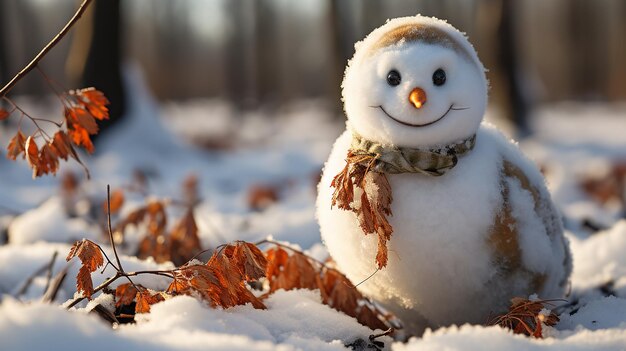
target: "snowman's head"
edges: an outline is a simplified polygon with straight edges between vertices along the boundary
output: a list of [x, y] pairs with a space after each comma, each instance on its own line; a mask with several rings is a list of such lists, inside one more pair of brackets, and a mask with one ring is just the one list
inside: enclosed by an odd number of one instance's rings
[[346, 70], [342, 88], [344, 107], [352, 129], [365, 138], [377, 142], [404, 147], [419, 147], [441, 145], [464, 139], [476, 133], [486, 109], [488, 85], [483, 67], [474, 49], [463, 34], [443, 20], [419, 16], [393, 19], [371, 33], [362, 41], [355, 45], [356, 51]]

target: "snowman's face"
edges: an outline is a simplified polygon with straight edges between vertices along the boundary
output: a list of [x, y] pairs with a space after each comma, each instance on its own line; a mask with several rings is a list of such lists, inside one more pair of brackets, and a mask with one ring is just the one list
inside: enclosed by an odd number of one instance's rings
[[374, 54], [356, 56], [347, 71], [343, 86], [343, 96], [347, 115], [353, 129], [367, 139], [387, 144], [405, 147], [420, 147], [447, 144], [470, 136], [476, 132], [484, 115], [487, 101], [487, 83], [481, 68], [477, 67], [465, 54], [444, 46], [419, 42], [410, 42], [380, 49]]

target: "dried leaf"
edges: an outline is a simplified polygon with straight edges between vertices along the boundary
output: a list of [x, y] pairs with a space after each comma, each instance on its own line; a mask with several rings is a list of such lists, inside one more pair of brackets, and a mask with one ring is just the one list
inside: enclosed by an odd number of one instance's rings
[[0, 121], [2, 121], [6, 119], [10, 116], [10, 112], [4, 109], [0, 108]]
[[83, 89], [80, 90], [70, 91], [70, 94], [78, 97], [78, 101], [87, 109], [92, 116], [99, 120], [109, 119], [109, 111], [106, 106], [110, 104], [108, 100], [102, 92], [92, 87]]
[[152, 294], [148, 289], [144, 289], [140, 292], [137, 292], [135, 298], [136, 302], [135, 309], [135, 313], [150, 313], [150, 306], [157, 303], [165, 300], [163, 296], [159, 293]]
[[71, 248], [66, 260], [67, 261], [71, 260], [74, 257], [78, 257], [84, 266], [88, 268], [91, 273], [96, 270], [103, 265], [104, 259], [101, 251], [98, 245], [91, 241], [83, 238], [83, 240], [75, 242]]
[[77, 291], [85, 293], [83, 294], [90, 300], [93, 293], [93, 284], [91, 278], [91, 273], [93, 272], [103, 265], [104, 261], [102, 253], [97, 245], [91, 241], [84, 239], [81, 241], [76, 241], [71, 248], [66, 260], [68, 261], [75, 257], [79, 258], [82, 264], [77, 276]]
[[[120, 212], [119, 211], [123, 205], [125, 199], [123, 190], [119, 189], [118, 189], [111, 192], [110, 204], [110, 208], [111, 214], [116, 214], [114, 213]], [[108, 207], [106, 200], [103, 206], [105, 210], [105, 212], [104, 210], [105, 214]]]
[[76, 128], [76, 125], [75, 125], [67, 130], [72, 141], [75, 145], [84, 147], [88, 153], [94, 153], [95, 149], [88, 132], [83, 128]]
[[280, 274], [281, 270], [285, 265], [289, 258], [289, 254], [283, 249], [279, 247], [275, 247], [268, 250], [266, 255], [267, 261], [266, 271], [266, 275], [271, 287], [273, 279]]
[[[516, 297], [511, 300], [511, 305], [508, 312], [495, 318], [488, 325], [496, 325], [513, 330], [514, 333], [521, 334], [538, 338], [542, 338], [542, 324], [553, 326], [559, 322], [559, 318], [555, 313], [548, 309], [552, 304], [552, 300], [532, 300]], [[546, 316], [544, 311], [550, 311]]]
[[14, 137], [10, 141], [7, 150], [8, 150], [7, 154], [7, 158], [12, 160], [16, 160], [19, 155], [24, 153], [25, 149], [26, 138], [22, 132], [18, 130]]
[[200, 240], [198, 236], [198, 228], [193, 214], [193, 210], [189, 209], [185, 215], [174, 228], [170, 235], [171, 254], [172, 261], [176, 264], [181, 264], [186, 262], [199, 252], [202, 251]]
[[98, 126], [94, 118], [85, 108], [79, 107], [73, 106], [75, 107], [65, 108], [65, 115], [68, 125], [72, 125], [73, 129], [82, 129], [86, 130], [89, 135], [97, 134], [98, 130]]
[[276, 280], [274, 280], [275, 286], [270, 289], [273, 291], [280, 289], [288, 290], [297, 289], [307, 289], [314, 290], [318, 288], [318, 284], [316, 278], [317, 272], [307, 257], [299, 253], [295, 253], [290, 256], [281, 272]]
[[59, 162], [58, 157], [50, 146], [49, 144], [44, 144], [40, 151], [39, 155], [39, 159], [38, 161], [39, 167], [37, 170], [37, 176], [42, 176], [40, 175], [51, 173], [56, 175], [59, 166]]
[[[392, 215], [391, 207], [392, 197], [391, 187], [385, 174], [369, 170], [375, 165], [376, 159], [371, 155], [355, 154], [349, 150], [344, 169], [334, 177], [331, 183], [331, 187], [335, 188], [332, 199], [332, 207], [336, 206], [340, 209], [354, 212], [357, 216], [358, 222], [364, 234], [378, 234], [378, 248], [376, 256], [376, 261], [379, 269], [384, 268], [388, 263], [387, 243], [391, 237], [393, 229], [388, 221], [387, 217]], [[359, 204], [354, 203], [355, 188], [360, 188], [361, 193]], [[368, 186], [368, 182], [372, 182], [372, 186]]]
[[90, 300], [92, 295], [94, 291], [93, 284], [91, 277], [91, 272], [87, 266], [83, 265], [79, 270], [76, 278], [77, 280], [77, 291], [81, 292]]
[[29, 136], [26, 140], [25, 145], [25, 156], [27, 161], [29, 165], [35, 172], [39, 166], [39, 150], [37, 145], [33, 137]]
[[235, 262], [239, 269], [243, 277], [247, 281], [257, 280], [265, 276], [267, 265], [267, 260], [261, 250], [253, 244], [244, 242], [239, 242], [235, 248], [234, 253]]
[[130, 283], [126, 283], [118, 286], [115, 291], [115, 299], [116, 301], [115, 306], [119, 308], [120, 307], [126, 305], [130, 305], [134, 300], [138, 292], [138, 290]]
[[72, 156], [73, 151], [71, 146], [70, 141], [66, 134], [62, 131], [58, 131], [53, 138], [49, 143], [50, 146], [56, 155], [64, 160], [68, 161], [68, 156]]
[[278, 192], [276, 188], [271, 186], [263, 185], [254, 185], [249, 189], [248, 194], [248, 206], [252, 209], [258, 211], [265, 209], [274, 203], [278, 202]]

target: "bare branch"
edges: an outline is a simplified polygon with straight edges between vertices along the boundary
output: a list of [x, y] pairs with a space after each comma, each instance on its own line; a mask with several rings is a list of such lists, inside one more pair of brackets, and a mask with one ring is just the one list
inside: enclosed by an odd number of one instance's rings
[[32, 61], [28, 64], [3, 87], [0, 91], [0, 97], [4, 97], [17, 83], [33, 69], [36, 67], [39, 62], [52, 48], [58, 44], [74, 25], [81, 17], [91, 2], [93, 0], [84, 0], [71, 19], [66, 24], [63, 28], [35, 57]]

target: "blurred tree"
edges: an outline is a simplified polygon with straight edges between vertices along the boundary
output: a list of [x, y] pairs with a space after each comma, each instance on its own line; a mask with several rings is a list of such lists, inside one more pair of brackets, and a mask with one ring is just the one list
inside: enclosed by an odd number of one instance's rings
[[529, 109], [528, 102], [522, 88], [522, 80], [520, 76], [520, 70], [518, 46], [516, 27], [516, 18], [514, 6], [514, 1], [502, 0], [501, 5], [500, 24], [498, 32], [498, 37], [499, 63], [506, 78], [505, 82], [506, 86], [508, 101], [508, 108], [507, 114], [517, 127], [517, 132], [519, 137], [527, 136], [529, 132], [527, 120]]
[[92, 29], [88, 52], [82, 76], [82, 86], [93, 86], [104, 92], [111, 102], [109, 107], [110, 113], [110, 119], [99, 124], [103, 130], [120, 120], [124, 113], [126, 106], [126, 100], [125, 91], [122, 79], [121, 57], [123, 43], [122, 41], [120, 7], [120, 0], [96, 0], [93, 5]]

